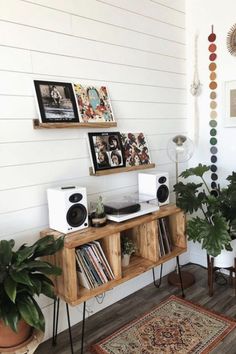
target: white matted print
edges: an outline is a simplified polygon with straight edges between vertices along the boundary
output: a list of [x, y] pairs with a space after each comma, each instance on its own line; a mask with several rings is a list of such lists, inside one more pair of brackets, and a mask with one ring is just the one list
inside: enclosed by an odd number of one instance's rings
[[96, 87], [92, 86], [83, 86], [79, 84], [74, 84], [74, 88], [77, 100], [79, 111], [80, 121], [85, 123], [90, 122], [88, 123], [99, 122], [115, 122], [114, 117], [107, 89], [105, 86]]
[[89, 142], [90, 148], [90, 153], [92, 161], [93, 171], [95, 172], [101, 170], [117, 168], [125, 166], [123, 156], [122, 146], [120, 134], [119, 132], [97, 132], [95, 133], [88, 133]]
[[236, 81], [227, 81], [229, 82], [225, 82], [225, 103], [224, 101], [225, 107], [225, 120], [224, 118], [225, 123], [225, 127], [236, 127]]
[[48, 81], [34, 80], [34, 84], [38, 103], [42, 123], [75, 122], [79, 123], [79, 118], [72, 84], [67, 82], [60, 82]]
[[131, 166], [136, 166], [150, 164], [151, 162], [150, 153], [145, 135], [141, 132], [139, 133], [121, 133], [121, 138], [124, 152], [123, 152], [125, 160], [125, 165], [126, 167]]

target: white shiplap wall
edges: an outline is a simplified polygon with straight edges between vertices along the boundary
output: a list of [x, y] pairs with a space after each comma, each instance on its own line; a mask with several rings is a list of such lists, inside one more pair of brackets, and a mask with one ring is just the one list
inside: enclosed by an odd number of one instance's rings
[[[30, 242], [36, 239], [40, 230], [48, 226], [46, 187], [75, 183], [87, 187], [90, 198], [94, 198], [98, 194], [104, 195], [136, 190], [137, 186], [137, 173], [133, 172], [95, 178], [88, 175], [88, 169], [90, 165], [86, 139], [87, 130], [33, 130], [31, 120], [37, 116], [32, 79], [74, 81], [79, 83], [99, 85], [103, 84], [108, 86], [119, 131], [142, 131], [147, 135], [153, 160], [159, 170], [169, 171], [173, 182], [174, 178], [174, 166], [167, 157], [166, 146], [168, 139], [176, 133], [185, 133], [187, 128], [185, 80], [185, 0], [30, 0], [0, 0], [0, 182], [0, 238], [14, 237], [17, 243]], [[94, 299], [88, 304], [91, 311], [96, 311], [152, 281], [150, 272], [140, 277], [107, 293], [104, 303], [99, 307]], [[41, 302], [48, 321], [46, 338], [51, 335], [50, 316], [52, 309], [50, 301], [44, 298]], [[72, 312], [72, 324], [81, 319], [80, 306]], [[60, 321], [60, 331], [65, 327], [64, 321]]]

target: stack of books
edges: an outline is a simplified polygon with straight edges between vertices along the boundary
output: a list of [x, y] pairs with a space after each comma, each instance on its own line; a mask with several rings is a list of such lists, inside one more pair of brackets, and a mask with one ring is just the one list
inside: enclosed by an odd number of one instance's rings
[[169, 227], [168, 218], [166, 217], [162, 218], [161, 218], [157, 221], [158, 223], [158, 233], [159, 247], [160, 255], [161, 257], [171, 252], [173, 248]]
[[88, 289], [92, 289], [97, 287], [108, 282], [109, 281], [115, 279], [114, 274], [109, 264], [101, 246], [97, 240], [92, 242], [88, 243], [76, 248], [77, 270], [80, 285]]

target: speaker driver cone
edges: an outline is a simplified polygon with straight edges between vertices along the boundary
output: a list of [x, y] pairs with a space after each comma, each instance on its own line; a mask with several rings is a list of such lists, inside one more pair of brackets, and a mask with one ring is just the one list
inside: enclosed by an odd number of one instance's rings
[[163, 203], [168, 199], [169, 195], [169, 189], [166, 185], [162, 185], [158, 188], [157, 193], [157, 200], [161, 203]]
[[86, 219], [87, 215], [87, 211], [84, 205], [80, 204], [74, 204], [76, 205], [72, 205], [67, 212], [67, 214], [66, 216], [68, 224], [73, 227], [78, 227], [83, 224]]

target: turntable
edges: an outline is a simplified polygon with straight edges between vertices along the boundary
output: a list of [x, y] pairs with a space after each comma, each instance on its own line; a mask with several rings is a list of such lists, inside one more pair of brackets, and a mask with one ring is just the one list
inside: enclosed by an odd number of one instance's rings
[[151, 201], [143, 201], [139, 202], [139, 200], [135, 198], [134, 197], [131, 201], [129, 197], [129, 201], [124, 199], [122, 200], [105, 202], [104, 204], [105, 212], [107, 216], [107, 219], [110, 220], [117, 222], [121, 222], [127, 220], [143, 215], [154, 212], [158, 210], [159, 210], [159, 205], [155, 204], [152, 204]]

